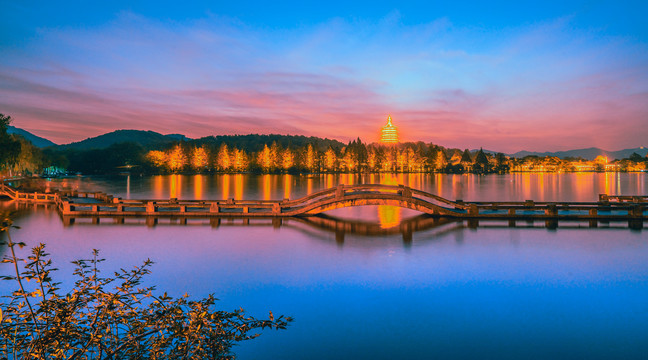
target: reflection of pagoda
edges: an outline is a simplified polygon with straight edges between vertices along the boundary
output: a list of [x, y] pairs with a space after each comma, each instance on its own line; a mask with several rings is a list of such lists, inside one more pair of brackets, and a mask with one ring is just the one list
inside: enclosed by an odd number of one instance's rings
[[391, 116], [388, 116], [388, 120], [387, 125], [383, 126], [381, 132], [381, 143], [388, 144], [395, 144], [399, 142], [397, 127], [393, 126]]

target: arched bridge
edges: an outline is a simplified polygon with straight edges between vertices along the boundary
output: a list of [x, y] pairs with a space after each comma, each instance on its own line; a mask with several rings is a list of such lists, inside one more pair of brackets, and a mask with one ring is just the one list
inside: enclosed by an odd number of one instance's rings
[[597, 202], [537, 202], [530, 200], [519, 202], [472, 202], [452, 201], [430, 193], [401, 185], [396, 186], [375, 184], [343, 185], [319, 191], [295, 200], [236, 200], [232, 199], [220, 200], [133, 200], [123, 199], [100, 192], [63, 191], [52, 193], [24, 193], [0, 182], [0, 194], [17, 201], [40, 203], [54, 203], [63, 217], [94, 217], [111, 217], [118, 220], [130, 216], [144, 216], [153, 221], [160, 217], [194, 218], [199, 217], [279, 217], [310, 216], [339, 208], [368, 205], [388, 205], [411, 209], [437, 217], [480, 219], [507, 219], [513, 221], [517, 219], [558, 221], [563, 220], [589, 220], [591, 226], [596, 226], [598, 221], [627, 220], [641, 229], [648, 211], [648, 196], [609, 196], [601, 193]]
[[469, 209], [469, 205], [451, 201], [436, 195], [401, 185], [397, 186], [372, 184], [365, 184], [361, 185], [339, 185], [334, 188], [327, 189], [292, 201], [284, 201], [279, 204], [280, 211], [283, 216], [313, 215], [335, 209], [357, 206], [372, 205], [388, 205], [411, 209], [432, 215], [461, 216]]

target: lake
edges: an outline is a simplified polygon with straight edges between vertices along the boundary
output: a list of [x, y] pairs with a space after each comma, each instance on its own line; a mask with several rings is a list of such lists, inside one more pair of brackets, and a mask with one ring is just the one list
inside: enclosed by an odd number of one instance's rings
[[[12, 232], [14, 240], [33, 245], [43, 241], [65, 280], [71, 279], [71, 260], [89, 257], [93, 248], [100, 249], [106, 271], [138, 265], [148, 257], [156, 262], [148, 283], [177, 296], [187, 292], [197, 298], [213, 292], [220, 300], [219, 307], [229, 311], [242, 306], [250, 314], [265, 318], [269, 310], [296, 318], [286, 331], [271, 331], [234, 349], [240, 359], [358, 359], [496, 358], [500, 359], [593, 358], [647, 359], [648, 345], [648, 230], [628, 230], [627, 223], [602, 224], [592, 230], [587, 223], [561, 222], [557, 229], [546, 229], [543, 222], [518, 221], [513, 228], [505, 221], [481, 222], [476, 229], [463, 222], [442, 221], [420, 216], [416, 211], [384, 206], [370, 206], [334, 210], [323, 221], [288, 219], [279, 224], [265, 219], [225, 220], [213, 227], [208, 220], [193, 220], [184, 225], [178, 221], [161, 219], [156, 226], [146, 226], [144, 219], [123, 223], [80, 221], [66, 227], [53, 209], [4, 201], [0, 206], [19, 210], [15, 222], [21, 228]], [[596, 201], [599, 194], [647, 195], [648, 173], [490, 174], [489, 176], [425, 174], [337, 175], [192, 175], [93, 177], [53, 180], [48, 186], [107, 192], [124, 198], [189, 199], [292, 199], [339, 184], [371, 183], [404, 184], [454, 200], [475, 201]], [[0, 285], [0, 292], [7, 293], [6, 285]], [[0, 274], [11, 270], [2, 266]]]

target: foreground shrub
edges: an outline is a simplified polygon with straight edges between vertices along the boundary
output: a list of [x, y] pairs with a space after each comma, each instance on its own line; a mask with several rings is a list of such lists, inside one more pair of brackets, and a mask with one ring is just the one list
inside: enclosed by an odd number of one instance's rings
[[[149, 273], [153, 261], [146, 260], [142, 266], [116, 272], [110, 277], [101, 277], [99, 265], [105, 260], [99, 258], [99, 252], [94, 249], [92, 259], [74, 261], [76, 279], [73, 290], [61, 295], [58, 282], [53, 281], [52, 275], [55, 270], [43, 244], [34, 247], [26, 261], [16, 256], [15, 247], [24, 247], [23, 243], [13, 243], [9, 231], [11, 220], [3, 215], [0, 231], [6, 231], [9, 254], [1, 261], [12, 266], [15, 275], [0, 277], [4, 280], [15, 282], [17, 289], [9, 295], [3, 295], [0, 304], [0, 359], [218, 359], [233, 359], [231, 350], [234, 343], [259, 337], [258, 329], [285, 329], [292, 318], [281, 316], [275, 319], [271, 312], [268, 320], [259, 320], [246, 315], [242, 309], [230, 312], [214, 310], [216, 298], [212, 295], [197, 301], [189, 300], [187, 295], [174, 299], [165, 293], [158, 296], [153, 294], [155, 287], [141, 287], [143, 277]], [[18, 265], [24, 263], [23, 269]]]

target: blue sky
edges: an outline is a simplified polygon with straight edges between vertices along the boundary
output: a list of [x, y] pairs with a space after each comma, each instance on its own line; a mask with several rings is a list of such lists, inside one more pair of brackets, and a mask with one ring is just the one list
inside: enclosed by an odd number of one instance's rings
[[0, 25], [0, 112], [13, 116], [15, 125], [63, 144], [117, 129], [134, 128], [199, 137], [218, 134], [255, 133], [301, 134], [336, 138], [345, 141], [357, 137], [369, 142], [377, 140], [378, 130], [390, 113], [405, 139], [463, 148], [481, 147], [508, 152], [523, 150], [558, 150], [594, 146], [612, 150], [646, 145], [648, 116], [648, 27], [643, 23], [648, 4], [639, 2], [486, 2], [482, 3], [416, 2], [399, 3], [379, 2], [210, 2], [181, 4], [143, 1], [98, 3], [73, 1], [62, 6], [49, 2], [1, 2], [0, 10], [7, 15]]

